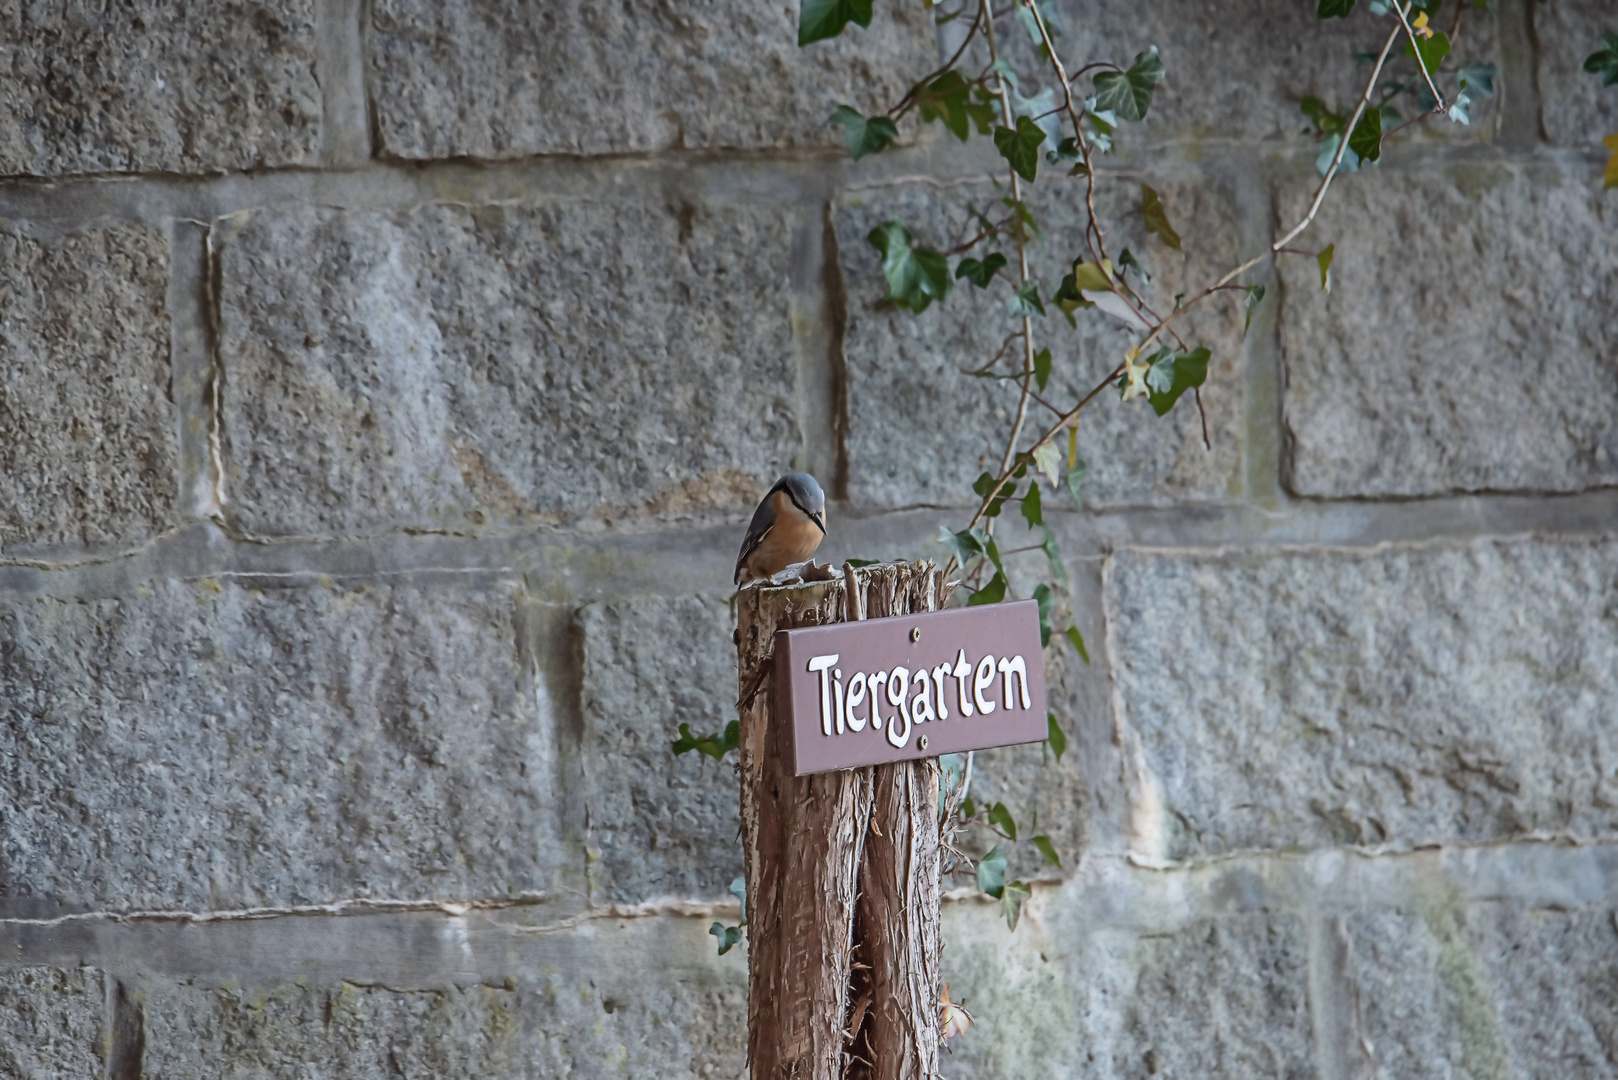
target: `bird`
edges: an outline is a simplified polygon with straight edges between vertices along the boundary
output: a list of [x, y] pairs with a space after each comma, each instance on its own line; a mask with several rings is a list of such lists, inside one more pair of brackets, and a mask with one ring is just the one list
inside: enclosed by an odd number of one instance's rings
[[754, 512], [740, 549], [733, 580], [738, 587], [756, 579], [769, 577], [790, 565], [807, 560], [816, 550], [826, 534], [826, 502], [824, 492], [813, 476], [802, 471], [783, 475], [763, 498]]

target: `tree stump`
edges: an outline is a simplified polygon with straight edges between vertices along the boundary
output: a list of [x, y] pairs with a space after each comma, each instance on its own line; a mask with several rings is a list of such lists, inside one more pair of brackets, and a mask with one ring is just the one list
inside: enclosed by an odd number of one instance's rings
[[776, 630], [937, 610], [950, 592], [941, 571], [929, 563], [845, 569], [844, 581], [743, 589], [738, 599], [741, 814], [747, 893], [749, 980], [748, 1058], [753, 1078], [925, 1080], [937, 1071], [938, 1050], [940, 869], [939, 770], [934, 758], [795, 778], [778, 750], [771, 668]]

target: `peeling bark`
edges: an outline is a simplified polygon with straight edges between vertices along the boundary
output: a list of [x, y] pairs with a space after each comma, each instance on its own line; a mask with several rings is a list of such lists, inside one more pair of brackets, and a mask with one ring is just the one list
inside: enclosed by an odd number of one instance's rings
[[836, 1080], [848, 1076], [924, 1080], [936, 1073], [938, 1050], [940, 853], [937, 803], [938, 769], [934, 759], [794, 778], [777, 749], [770, 668], [775, 630], [938, 609], [948, 594], [942, 573], [930, 564], [875, 567], [849, 573], [845, 581], [742, 590], [738, 603], [738, 640], [742, 827], [746, 867], [749, 964], [749, 1058], [753, 1078], [797, 1077]]

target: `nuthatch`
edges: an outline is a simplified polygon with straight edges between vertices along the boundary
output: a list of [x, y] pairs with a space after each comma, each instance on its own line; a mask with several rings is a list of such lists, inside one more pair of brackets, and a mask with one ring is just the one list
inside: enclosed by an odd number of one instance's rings
[[818, 547], [825, 535], [826, 496], [817, 481], [808, 473], [796, 472], [781, 477], [760, 502], [752, 518], [738, 556], [734, 581], [739, 586], [758, 578], [766, 578], [795, 563], [807, 560]]

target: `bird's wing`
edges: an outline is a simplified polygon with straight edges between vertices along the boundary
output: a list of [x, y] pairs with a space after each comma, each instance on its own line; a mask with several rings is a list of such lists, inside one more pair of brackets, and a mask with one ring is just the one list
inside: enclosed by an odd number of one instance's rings
[[748, 558], [763, 541], [775, 525], [776, 516], [772, 502], [775, 490], [773, 489], [761, 502], [755, 511], [743, 540], [736, 564], [735, 571], [736, 584], [740, 584], [740, 578], [743, 566]]

